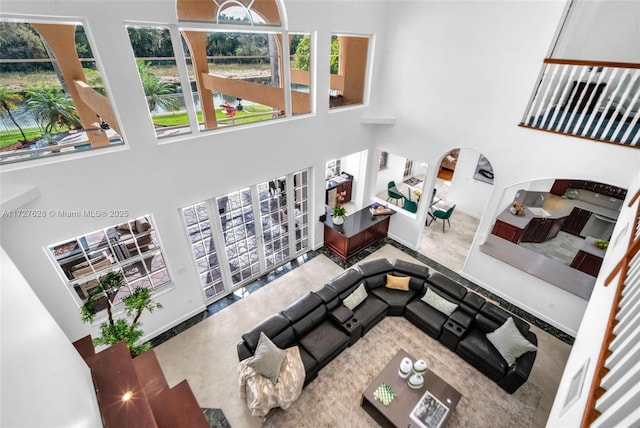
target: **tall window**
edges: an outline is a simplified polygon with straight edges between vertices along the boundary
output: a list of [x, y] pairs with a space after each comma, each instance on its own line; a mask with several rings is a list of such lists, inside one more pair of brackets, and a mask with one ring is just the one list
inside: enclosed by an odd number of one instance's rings
[[331, 42], [331, 55], [330, 62], [331, 66], [330, 85], [330, 97], [329, 104], [331, 108], [357, 104], [362, 104], [364, 100], [366, 75], [368, 59], [369, 38], [360, 36], [338, 35], [332, 35]]
[[83, 302], [91, 295], [99, 291], [98, 282], [101, 276], [112, 271], [123, 272], [126, 284], [110, 301], [105, 294], [98, 298], [98, 309], [106, 309], [107, 305], [115, 306], [121, 302], [122, 298], [130, 294], [137, 286], [155, 290], [168, 285], [171, 281], [151, 216], [147, 215], [130, 221], [105, 228], [50, 246], [49, 250], [65, 277], [69, 286]]
[[223, 294], [225, 290], [222, 281], [220, 266], [212, 233], [207, 204], [203, 202], [192, 206], [187, 207], [182, 210], [184, 219], [191, 244], [201, 282], [206, 298], [210, 299]]
[[255, 214], [252, 204], [253, 197], [250, 187], [216, 198], [216, 203], [220, 214], [219, 221], [224, 237], [225, 249], [232, 280], [234, 285], [242, 283], [256, 276], [260, 271], [260, 263], [258, 249], [258, 241], [256, 230]]
[[118, 124], [110, 104], [87, 38], [83, 26], [75, 23], [44, 23], [12, 22], [0, 20], [0, 39], [2, 43], [0, 71], [0, 164], [72, 153], [86, 149], [102, 147], [122, 143]]
[[285, 111], [285, 93], [283, 87], [282, 64], [278, 47], [282, 36], [277, 33], [258, 32], [200, 31], [181, 31], [188, 48], [199, 95], [198, 114], [203, 116], [202, 129], [241, 124], [274, 119], [283, 116]]
[[183, 88], [180, 81], [169, 28], [136, 26], [128, 26], [127, 29], [132, 48], [136, 59], [137, 69], [157, 137], [166, 137], [190, 132], [188, 115], [185, 106], [184, 92], [191, 91], [191, 88]]
[[303, 170], [293, 174], [294, 192], [295, 235], [294, 237], [296, 254], [309, 249], [309, 223], [308, 219], [309, 211], [309, 174], [307, 170]]
[[308, 250], [309, 242], [308, 207], [308, 170], [282, 176], [184, 208], [182, 212], [202, 285], [207, 299], [213, 301], [231, 292]]
[[[280, 8], [282, 3], [275, 0], [219, 0], [199, 3], [196, 8], [192, 0], [176, 0], [178, 19], [185, 23], [180, 30], [189, 54], [188, 60], [193, 68], [194, 83], [198, 93], [199, 104], [197, 108], [202, 130], [269, 120], [311, 112], [311, 52], [312, 46], [310, 34], [287, 34], [283, 27]], [[212, 30], [190, 29], [188, 22], [212, 23]], [[246, 26], [248, 30], [238, 31], [235, 27]], [[291, 73], [285, 73], [288, 65]]]
[[312, 43], [311, 34], [294, 34], [290, 35], [290, 70], [291, 92], [292, 112], [294, 115], [307, 113], [311, 113], [311, 103], [310, 90], [311, 86], [312, 50]]

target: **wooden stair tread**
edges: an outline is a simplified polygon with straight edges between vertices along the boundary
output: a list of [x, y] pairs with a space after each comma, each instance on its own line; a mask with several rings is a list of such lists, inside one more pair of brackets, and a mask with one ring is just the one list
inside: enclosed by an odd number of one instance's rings
[[95, 355], [95, 350], [91, 336], [87, 334], [87, 336], [81, 338], [74, 342], [73, 341], [73, 345], [78, 352], [85, 361], [91, 356]]
[[156, 356], [154, 350], [149, 350], [138, 356], [133, 359], [133, 364], [139, 380], [148, 399], [151, 400], [162, 392], [170, 389]]
[[[154, 428], [158, 426], [151, 407], [140, 383], [133, 365], [129, 350], [124, 342], [120, 342], [86, 359], [87, 363], [91, 369], [98, 402], [105, 427], [122, 427], [133, 426], [141, 428]], [[133, 395], [129, 401], [123, 402], [122, 397], [127, 391], [131, 391]]]
[[193, 428], [209, 428], [209, 425], [205, 417], [186, 380], [184, 380], [172, 388], [162, 391], [149, 400], [159, 427], [162, 428], [186, 427]]

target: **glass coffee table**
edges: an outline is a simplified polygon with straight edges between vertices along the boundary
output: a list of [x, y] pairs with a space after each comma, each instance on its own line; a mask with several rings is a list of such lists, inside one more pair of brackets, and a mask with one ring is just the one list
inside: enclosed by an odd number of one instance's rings
[[[365, 390], [362, 394], [361, 405], [378, 424], [384, 427], [394, 427], [435, 428], [444, 426], [461, 398], [461, 394], [429, 369], [424, 375], [424, 385], [418, 389], [414, 389], [408, 386], [408, 379], [401, 378], [397, 372], [401, 361], [405, 356], [416, 362], [416, 359], [401, 348], [391, 360]], [[377, 389], [385, 383], [393, 392], [395, 396], [387, 406], [374, 395]], [[412, 419], [411, 414], [415, 408], [419, 408]]]

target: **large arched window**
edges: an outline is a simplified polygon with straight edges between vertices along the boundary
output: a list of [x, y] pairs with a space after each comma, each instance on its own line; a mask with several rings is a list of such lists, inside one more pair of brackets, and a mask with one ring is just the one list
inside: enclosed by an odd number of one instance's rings
[[177, 0], [177, 16], [180, 21], [212, 22], [217, 23], [228, 23], [250, 25], [282, 26], [280, 7], [279, 3], [275, 0], [212, 0], [208, 1], [198, 0]]
[[[311, 112], [310, 81], [310, 34], [287, 34], [281, 12], [281, 4], [274, 0], [215, 0], [207, 1], [177, 0], [177, 13], [180, 24], [180, 32], [188, 52], [188, 62], [192, 68], [196, 90], [196, 108], [200, 129], [212, 129], [220, 127], [273, 119]], [[295, 59], [295, 67], [291, 67], [291, 58]]]

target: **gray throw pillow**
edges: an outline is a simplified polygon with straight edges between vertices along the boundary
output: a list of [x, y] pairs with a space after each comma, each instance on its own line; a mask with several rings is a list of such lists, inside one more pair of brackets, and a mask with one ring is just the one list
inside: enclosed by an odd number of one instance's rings
[[355, 309], [359, 305], [368, 297], [365, 287], [364, 282], [361, 282], [359, 286], [348, 296], [342, 301], [344, 305], [351, 310]]
[[508, 364], [510, 366], [515, 363], [516, 359], [527, 352], [537, 351], [537, 347], [524, 337], [518, 329], [512, 317], [509, 317], [505, 323], [494, 331], [486, 335], [487, 339], [491, 342]]
[[437, 310], [448, 316], [449, 316], [457, 309], [458, 305], [445, 299], [429, 288], [428, 287], [425, 295], [420, 299]]
[[259, 341], [254, 356], [250, 358], [248, 365], [253, 368], [259, 373], [270, 380], [275, 385], [278, 380], [282, 364], [286, 356], [286, 351], [279, 348], [261, 331]]

